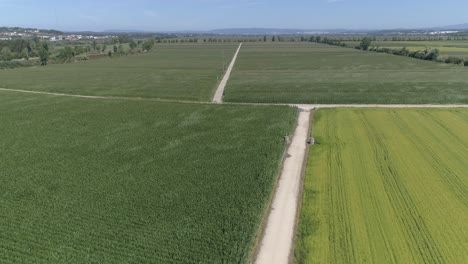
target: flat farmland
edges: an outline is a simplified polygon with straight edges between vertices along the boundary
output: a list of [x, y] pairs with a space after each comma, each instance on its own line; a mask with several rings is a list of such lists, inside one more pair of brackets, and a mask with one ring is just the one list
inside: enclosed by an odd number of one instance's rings
[[430, 109], [334, 109], [330, 110], [319, 110], [316, 114], [314, 133], [318, 144], [312, 147], [307, 168], [304, 194], [295, 254], [296, 263], [467, 263], [468, 255], [468, 181], [468, 111], [459, 109], [442, 110]]
[[383, 104], [468, 103], [468, 69], [459, 66], [430, 62], [392, 55], [358, 51], [354, 49], [310, 43], [278, 43], [258, 44], [246, 43], [240, 53], [229, 83], [226, 88], [225, 101], [230, 102], [274, 103], [339, 104], [356, 104], [379, 103]]
[[283, 137], [292, 131], [296, 121], [297, 110], [289, 107], [229, 106], [160, 103], [143, 101], [97, 100], [0, 92], [0, 263], [244, 263], [248, 261], [277, 175], [285, 145]]
[[45, 67], [26, 68], [0, 71], [0, 88], [5, 88], [86, 95], [136, 97], [171, 99], [199, 101], [210, 101], [219, 80], [223, 77], [224, 65], [228, 65], [236, 49], [237, 44], [182, 44], [180, 45], [156, 45], [153, 50], [145, 54], [67, 64], [50, 65]]

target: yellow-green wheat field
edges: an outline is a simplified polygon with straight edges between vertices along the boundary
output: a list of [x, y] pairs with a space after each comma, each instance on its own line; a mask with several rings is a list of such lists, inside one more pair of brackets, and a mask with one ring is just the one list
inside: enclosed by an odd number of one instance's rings
[[319, 144], [312, 147], [306, 174], [304, 195], [295, 254], [296, 263], [468, 263], [468, 111], [460, 109], [334, 109], [318, 111], [315, 116], [314, 134]]

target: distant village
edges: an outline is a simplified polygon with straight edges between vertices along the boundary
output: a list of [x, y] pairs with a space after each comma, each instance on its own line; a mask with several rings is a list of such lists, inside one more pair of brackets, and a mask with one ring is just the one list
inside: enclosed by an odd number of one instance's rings
[[104, 39], [111, 39], [116, 37], [118, 36], [112, 35], [95, 36], [93, 35], [81, 35], [69, 34], [65, 34], [63, 35], [53, 36], [51, 37], [43, 36], [47, 39], [52, 42], [57, 41], [70, 40], [72, 41], [77, 40]]
[[71, 41], [81, 40], [104, 39], [111, 39], [117, 36], [113, 35], [107, 35], [99, 34], [93, 35], [89, 34], [85, 35], [76, 33], [65, 33], [53, 30], [26, 29], [18, 28], [0, 28], [0, 40], [4, 40], [23, 39], [32, 38], [36, 37], [40, 39], [52, 41], [62, 41], [66, 40]]

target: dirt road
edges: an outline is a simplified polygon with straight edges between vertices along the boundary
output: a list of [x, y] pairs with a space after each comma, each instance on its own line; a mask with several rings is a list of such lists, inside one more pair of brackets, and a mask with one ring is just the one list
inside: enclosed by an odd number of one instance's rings
[[220, 83], [213, 99], [212, 102], [215, 103], [219, 104], [223, 102], [223, 97], [225, 88], [228, 81], [230, 77], [231, 73], [236, 61], [241, 48], [243, 43], [240, 43], [240, 44], [228, 68], [225, 74], [225, 75]]
[[[270, 106], [274, 105], [279, 106], [290, 106], [305, 109], [336, 108], [468, 108], [468, 104], [279, 104], [257, 103], [226, 103], [232, 105], [245, 105]], [[165, 102], [175, 103], [198, 104], [212, 104], [208, 102], [183, 100], [154, 98], [134, 97], [104, 96], [97, 96], [87, 95], [71, 94], [50, 92], [27, 90], [4, 88], [0, 88], [0, 91], [22, 93], [39, 94], [63, 97], [72, 97], [88, 99], [124, 100], [135, 101], [142, 101]], [[221, 97], [221, 104], [222, 102], [222, 95]]]
[[289, 105], [305, 109], [333, 108], [468, 108], [468, 104], [319, 104], [313, 105], [301, 104], [296, 105]]
[[260, 264], [288, 263], [295, 233], [294, 231], [298, 206], [298, 201], [300, 193], [301, 181], [303, 165], [305, 161], [307, 146], [307, 140], [309, 136], [310, 116], [310, 110], [304, 109], [299, 113], [298, 124], [288, 150], [288, 155], [284, 163], [272, 205], [270, 213], [267, 220], [267, 223], [257, 256], [255, 263]]

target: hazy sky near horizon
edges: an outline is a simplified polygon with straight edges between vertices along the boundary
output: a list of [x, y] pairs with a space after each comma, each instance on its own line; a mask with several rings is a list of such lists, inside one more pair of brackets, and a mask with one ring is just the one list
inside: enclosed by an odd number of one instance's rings
[[109, 29], [161, 31], [180, 30], [206, 30], [222, 28], [239, 28], [243, 27], [315, 29], [330, 29], [334, 28], [363, 29], [413, 28], [439, 26], [468, 23], [468, 0], [343, 0], [132, 0], [81, 0], [77, 1], [59, 0], [0, 0], [0, 26], [17, 26], [77, 31], [82, 30], [100, 31]]

